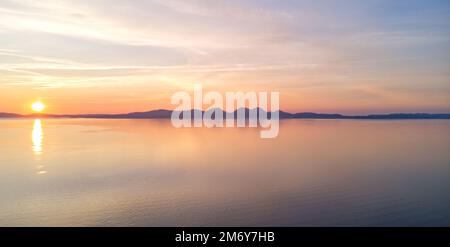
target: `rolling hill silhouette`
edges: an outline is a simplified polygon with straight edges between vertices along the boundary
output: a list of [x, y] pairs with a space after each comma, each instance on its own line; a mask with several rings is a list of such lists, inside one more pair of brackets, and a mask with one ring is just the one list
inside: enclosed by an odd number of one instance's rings
[[[411, 113], [398, 113], [382, 114], [360, 115], [325, 114], [321, 113], [306, 112], [296, 113], [291, 113], [282, 111], [278, 111], [280, 119], [450, 119], [450, 114]], [[44, 114], [32, 114], [24, 115], [12, 113], [0, 113], [0, 118], [78, 118], [89, 118], [112, 119], [163, 119], [171, 117], [172, 111], [163, 109], [161, 109], [143, 112], [134, 112], [122, 114]], [[252, 116], [258, 116], [259, 108], [250, 109], [246, 108], [242, 108], [229, 113], [228, 113], [220, 109], [213, 109], [206, 111], [208, 112], [197, 110], [190, 110], [193, 117], [196, 111], [199, 114], [211, 114], [213, 119], [215, 117], [215, 113], [222, 114], [223, 118], [234, 116], [236, 117], [238, 110], [243, 110], [247, 119]], [[272, 112], [268, 112], [268, 117], [271, 117]]]

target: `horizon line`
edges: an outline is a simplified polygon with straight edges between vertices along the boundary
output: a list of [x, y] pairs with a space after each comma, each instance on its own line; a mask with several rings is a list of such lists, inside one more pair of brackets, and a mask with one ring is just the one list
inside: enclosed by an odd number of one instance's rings
[[[333, 113], [303, 112], [297, 112], [293, 113], [281, 110], [278, 110], [279, 114], [279, 118], [314, 118], [318, 119], [322, 118], [331, 119], [404, 119], [402, 118], [411, 119], [450, 119], [450, 113], [434, 113], [420, 112], [408, 113], [402, 112], [380, 113], [372, 114], [374, 113], [350, 115], [338, 113]], [[33, 113], [23, 114], [7, 112], [0, 112], [0, 118], [22, 118], [34, 117], [55, 118], [139, 118], [143, 119], [148, 118], [170, 118], [170, 115], [163, 115], [171, 113], [175, 110], [159, 109], [154, 110], [133, 112], [121, 113], [91, 113], [65, 114], [43, 113]], [[259, 110], [259, 107], [253, 108], [241, 107], [229, 112], [220, 108], [216, 108], [204, 110], [197, 109], [183, 110], [178, 112], [193, 111], [201, 111], [203, 115], [207, 111], [213, 111], [219, 109], [224, 114], [230, 113], [231, 114], [235, 114], [240, 109], [244, 109], [244, 111]], [[273, 112], [262, 109], [266, 112], [271, 114]], [[250, 117], [247, 113], [245, 117]]]

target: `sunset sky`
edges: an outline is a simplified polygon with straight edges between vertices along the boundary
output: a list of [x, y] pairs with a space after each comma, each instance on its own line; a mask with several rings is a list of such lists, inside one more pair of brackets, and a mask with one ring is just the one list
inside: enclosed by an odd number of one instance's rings
[[192, 90], [194, 83], [202, 83], [205, 91], [280, 91], [281, 109], [292, 112], [308, 111], [353, 114], [412, 112], [450, 113], [450, 0], [425, 0], [285, 1], [238, 1], [134, 0], [128, 1], [98, 0], [94, 1], [22, 0], [1, 0], [0, 5], [0, 112], [30, 113], [33, 101], [40, 100], [47, 105], [46, 111], [50, 113], [114, 113], [151, 110], [160, 108], [173, 109], [169, 97], [178, 90]]

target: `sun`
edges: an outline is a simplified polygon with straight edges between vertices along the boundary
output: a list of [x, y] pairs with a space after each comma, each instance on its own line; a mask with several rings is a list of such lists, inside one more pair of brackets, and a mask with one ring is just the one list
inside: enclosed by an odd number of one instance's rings
[[34, 102], [31, 106], [32, 110], [36, 112], [42, 112], [45, 108], [46, 107], [42, 102], [38, 101], [36, 102]]

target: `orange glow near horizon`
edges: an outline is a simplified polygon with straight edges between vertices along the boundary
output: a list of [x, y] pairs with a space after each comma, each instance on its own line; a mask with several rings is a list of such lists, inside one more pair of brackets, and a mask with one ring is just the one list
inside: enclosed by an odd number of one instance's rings
[[[0, 112], [5, 112], [21, 114], [38, 113], [59, 114], [115, 114], [162, 109], [172, 110], [177, 106], [170, 103], [171, 94], [177, 90], [158, 92], [152, 92], [152, 90], [142, 90], [137, 96], [127, 92], [122, 94], [113, 92], [107, 95], [99, 95], [93, 92], [89, 95], [83, 95], [73, 90], [68, 91], [64, 90], [58, 90], [58, 95], [48, 91], [43, 95], [37, 96], [33, 95], [17, 97], [12, 97], [8, 94], [6, 98], [0, 98]], [[349, 96], [344, 100], [338, 100], [329, 95], [329, 97], [321, 97], [321, 92], [311, 91], [304, 94], [300, 91], [292, 92], [287, 92], [280, 90], [280, 107], [282, 111], [286, 111], [291, 113], [304, 112], [353, 114], [389, 113], [396, 112], [403, 112], [407, 113], [414, 112], [444, 113], [448, 112], [448, 108], [442, 107], [446, 98], [424, 103], [420, 97], [411, 97], [407, 99], [396, 97], [397, 101], [393, 102], [388, 99], [382, 105], [377, 101], [363, 101], [362, 103], [360, 99], [354, 99]], [[214, 91], [214, 88], [206, 88], [204, 92]], [[38, 98], [37, 100], [31, 101], [26, 99]], [[239, 91], [251, 91], [246, 88]], [[46, 101], [38, 99], [41, 97], [45, 98]], [[192, 96], [191, 90], [186, 91]], [[225, 93], [226, 89], [218, 92]], [[204, 105], [204, 109], [210, 105]], [[13, 104], [18, 101], [19, 103]]]

